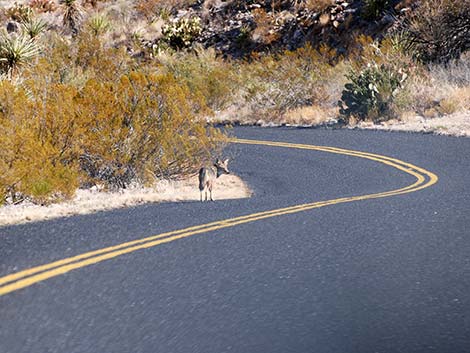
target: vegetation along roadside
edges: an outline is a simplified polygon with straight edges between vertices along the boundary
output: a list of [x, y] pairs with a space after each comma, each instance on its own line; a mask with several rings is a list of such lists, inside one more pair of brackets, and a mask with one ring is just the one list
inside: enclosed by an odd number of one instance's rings
[[78, 189], [120, 190], [151, 187], [163, 180], [180, 180], [195, 174], [199, 167], [220, 154], [226, 141], [225, 133], [212, 127], [215, 123], [273, 125], [332, 125], [345, 127], [434, 132], [470, 137], [470, 0], [262, 0], [258, 1], [216, 0], [25, 0], [16, 2], [0, 1], [0, 143], [0, 201], [6, 205], [26, 203], [45, 205], [74, 198]]

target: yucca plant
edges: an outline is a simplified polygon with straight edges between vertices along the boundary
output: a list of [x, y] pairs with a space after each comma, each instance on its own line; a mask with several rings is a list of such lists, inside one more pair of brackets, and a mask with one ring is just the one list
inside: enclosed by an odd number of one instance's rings
[[20, 67], [26, 64], [38, 55], [40, 51], [38, 45], [32, 39], [25, 35], [19, 36], [9, 36], [3, 33], [0, 37], [0, 67], [3, 72], [13, 76], [17, 74]]
[[97, 36], [101, 35], [105, 33], [111, 28], [111, 24], [106, 16], [102, 14], [98, 14], [93, 16], [92, 16], [88, 22], [88, 26], [92, 33], [96, 36]]
[[58, 2], [62, 5], [64, 13], [63, 18], [63, 25], [71, 31], [74, 36], [78, 33], [80, 24], [82, 20], [83, 14], [83, 9], [78, 0], [61, 0]]
[[48, 24], [40, 19], [29, 19], [25, 21], [24, 20], [21, 24], [22, 28], [24, 34], [26, 34], [32, 39], [34, 39], [47, 30]]

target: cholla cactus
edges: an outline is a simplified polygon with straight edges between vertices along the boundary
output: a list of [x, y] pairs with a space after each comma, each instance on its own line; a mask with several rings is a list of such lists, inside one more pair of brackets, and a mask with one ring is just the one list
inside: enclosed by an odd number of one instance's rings
[[169, 24], [163, 27], [162, 32], [165, 40], [172, 46], [178, 48], [186, 47], [190, 46], [193, 41], [201, 34], [202, 30], [201, 21], [199, 17], [195, 17], [191, 18], [180, 18], [177, 22]]

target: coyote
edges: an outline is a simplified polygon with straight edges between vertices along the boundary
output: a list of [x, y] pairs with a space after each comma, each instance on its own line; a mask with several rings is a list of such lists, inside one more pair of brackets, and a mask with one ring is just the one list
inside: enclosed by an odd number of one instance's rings
[[224, 174], [230, 174], [228, 169], [228, 165], [229, 159], [225, 159], [222, 163], [218, 158], [214, 165], [210, 167], [202, 167], [199, 172], [199, 181], [200, 199], [201, 203], [203, 201], [202, 196], [203, 191], [205, 191], [205, 201], [207, 201], [207, 189], [210, 193], [210, 200], [214, 201], [212, 197], [212, 190], [215, 180], [219, 177]]

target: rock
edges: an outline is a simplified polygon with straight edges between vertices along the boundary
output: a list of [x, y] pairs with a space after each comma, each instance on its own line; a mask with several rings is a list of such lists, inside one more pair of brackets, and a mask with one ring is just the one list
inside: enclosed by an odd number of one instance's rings
[[19, 31], [19, 27], [18, 23], [14, 22], [15, 21], [9, 21], [6, 27], [8, 33], [17, 32]]

